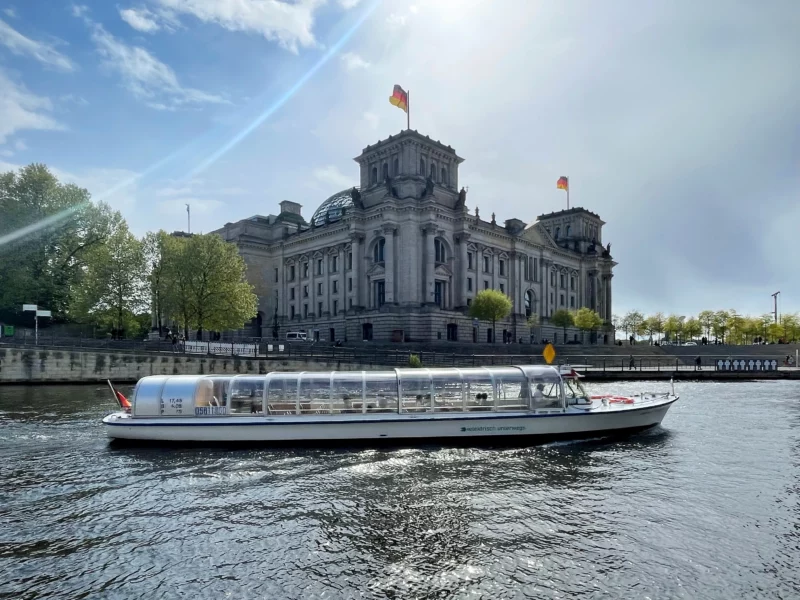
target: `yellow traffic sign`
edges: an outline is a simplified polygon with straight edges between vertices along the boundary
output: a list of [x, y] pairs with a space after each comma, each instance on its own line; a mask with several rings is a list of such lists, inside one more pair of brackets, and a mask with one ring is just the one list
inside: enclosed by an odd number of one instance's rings
[[556, 356], [556, 352], [552, 344], [548, 343], [544, 349], [542, 354], [547, 364], [551, 364]]

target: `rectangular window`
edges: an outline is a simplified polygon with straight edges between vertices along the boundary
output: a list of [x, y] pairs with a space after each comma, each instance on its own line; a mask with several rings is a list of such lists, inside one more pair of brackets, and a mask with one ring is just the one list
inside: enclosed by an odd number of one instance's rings
[[551, 286], [555, 287], [556, 280], [555, 276], [555, 272], [551, 272]]
[[318, 302], [318, 308], [317, 315], [318, 317], [322, 315], [323, 309], [323, 304], [322, 302]]
[[484, 290], [488, 290], [489, 288], [489, 282], [485, 280], [484, 283]]
[[294, 281], [295, 277], [295, 267], [296, 266], [292, 265], [290, 267], [290, 274], [289, 281]]
[[571, 308], [575, 308], [575, 298], [576, 297], [572, 296], [570, 298], [570, 306]]
[[303, 287], [303, 297], [306, 298], [309, 296], [308, 284]]
[[436, 281], [435, 284], [435, 295], [434, 300], [436, 305], [443, 308], [443, 290], [444, 286], [443, 282]]
[[278, 283], [279, 281], [279, 272], [277, 268], [275, 268], [274, 271], [274, 279], [275, 283]]
[[295, 309], [294, 305], [290, 305], [290, 318], [293, 319], [295, 318]]
[[534, 258], [533, 261], [533, 280], [536, 281], [538, 280], [538, 262], [536, 258]]
[[351, 308], [352, 310], [353, 305], [353, 301], [351, 297], [348, 302], [350, 310]]
[[352, 291], [353, 287], [352, 284], [353, 280], [354, 279], [350, 278], [348, 280], [348, 291]]
[[575, 290], [575, 280], [574, 276], [570, 276], [570, 290], [573, 291]]
[[500, 276], [504, 276], [505, 274], [505, 260], [500, 259], [502, 260], [499, 260], [499, 272]]
[[563, 292], [561, 295], [560, 293], [560, 306], [564, 306], [565, 304], [565, 300]]
[[375, 303], [376, 307], [382, 306], [385, 302], [385, 285], [384, 281], [376, 281], [375, 284]]
[[307, 318], [308, 316], [308, 304], [304, 304], [303, 307], [303, 314], [304, 318]]
[[339, 314], [338, 313], [338, 302], [339, 301], [335, 300], [333, 302], [333, 315]]
[[500, 283], [500, 289], [501, 293], [505, 293], [504, 288], [504, 284], [502, 283]]
[[321, 282], [319, 282], [317, 287], [317, 291], [318, 295], [322, 295], [323, 293], [323, 283]]
[[467, 254], [468, 264], [468, 269], [473, 269], [473, 254], [472, 252], [468, 252]]
[[471, 302], [472, 300], [473, 299], [469, 298], [467, 300], [467, 305], [468, 307], [471, 306]]
[[333, 281], [332, 289], [332, 293], [338, 293], [338, 281], [336, 280]]
[[290, 299], [293, 300], [295, 299], [295, 288], [293, 287], [291, 288], [290, 289]]
[[332, 272], [335, 273], [338, 271], [338, 258], [337, 256], [333, 256], [331, 261], [332, 267]]
[[490, 257], [488, 256], [484, 256], [483, 258], [484, 264], [483, 269], [485, 273], [488, 273], [490, 269]]
[[525, 280], [529, 280], [529, 266], [527, 258], [523, 258], [524, 268], [524, 278]]
[[348, 269], [352, 269], [353, 267], [353, 263], [352, 265], [353, 260], [353, 256], [352, 251], [348, 253], [347, 266]]
[[560, 286], [561, 288], [565, 288], [565, 276], [566, 275], [562, 274], [560, 276]]
[[307, 262], [306, 262], [304, 263], [303, 264], [303, 278], [308, 278], [309, 270], [309, 266]]
[[473, 287], [472, 286], [472, 278], [470, 277], [471, 278], [467, 278], [467, 289], [468, 291], [472, 291]]
[[322, 275], [323, 273], [323, 260], [321, 259], [317, 259], [317, 275]]

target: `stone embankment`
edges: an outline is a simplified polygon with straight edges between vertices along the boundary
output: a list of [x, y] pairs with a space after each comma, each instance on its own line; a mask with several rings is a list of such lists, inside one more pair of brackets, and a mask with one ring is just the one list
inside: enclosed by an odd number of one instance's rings
[[242, 358], [226, 356], [193, 356], [189, 355], [116, 353], [112, 351], [67, 351], [38, 349], [0, 348], [0, 383], [83, 383], [102, 382], [109, 379], [115, 382], [135, 382], [147, 375], [218, 374], [222, 375], [265, 374], [272, 371], [370, 370], [378, 367], [334, 362], [255, 358]]

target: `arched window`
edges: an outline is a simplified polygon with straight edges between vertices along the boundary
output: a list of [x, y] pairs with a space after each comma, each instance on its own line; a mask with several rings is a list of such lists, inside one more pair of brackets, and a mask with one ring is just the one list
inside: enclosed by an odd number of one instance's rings
[[534, 302], [533, 297], [533, 292], [530, 290], [528, 290], [525, 295], [525, 313], [526, 317], [531, 317], [533, 313], [533, 306]]
[[399, 162], [397, 158], [395, 158], [393, 164], [393, 176], [397, 176], [399, 173]]
[[372, 184], [376, 184], [377, 182], [377, 167], [373, 167], [372, 170], [371, 182]]
[[424, 176], [425, 172], [425, 162], [423, 158], [420, 158], [419, 173]]
[[433, 180], [435, 180], [436, 172], [435, 164], [431, 162], [430, 167], [430, 178]]
[[448, 185], [447, 170], [444, 166], [441, 169], [441, 183], [446, 186]]
[[554, 238], [557, 240], [559, 238], [560, 234], [560, 227], [556, 227], [555, 232]]
[[444, 243], [437, 239], [434, 243], [435, 249], [435, 263], [442, 263], [446, 262], [446, 249]]
[[383, 163], [383, 178], [384, 180], [388, 178], [389, 176], [389, 168], [388, 163]]
[[374, 247], [374, 261], [377, 263], [384, 262], [385, 242], [385, 238], [380, 238], [376, 243]]

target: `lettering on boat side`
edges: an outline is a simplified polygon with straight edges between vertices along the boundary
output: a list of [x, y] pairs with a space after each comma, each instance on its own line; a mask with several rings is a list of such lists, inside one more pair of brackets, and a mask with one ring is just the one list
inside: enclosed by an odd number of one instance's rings
[[160, 401], [160, 414], [163, 415], [179, 415], [183, 414], [183, 398], [170, 398], [166, 399], [162, 398]]
[[475, 426], [473, 427], [461, 427], [461, 432], [492, 432], [496, 431], [500, 432], [511, 431], [526, 431], [526, 426]]
[[195, 407], [195, 416], [210, 416], [227, 415], [227, 406], [205, 406], [203, 407]]

